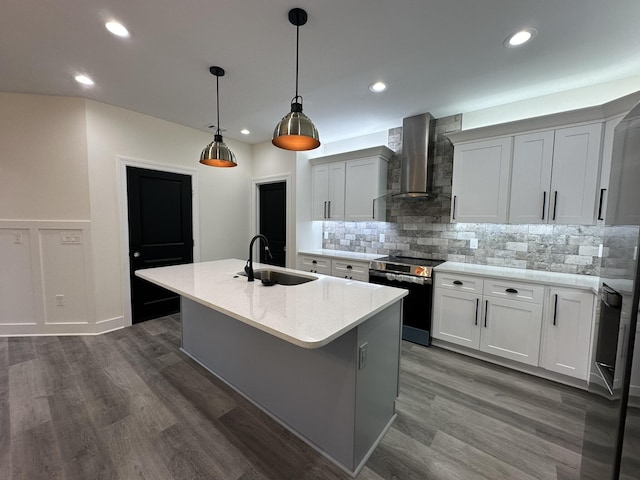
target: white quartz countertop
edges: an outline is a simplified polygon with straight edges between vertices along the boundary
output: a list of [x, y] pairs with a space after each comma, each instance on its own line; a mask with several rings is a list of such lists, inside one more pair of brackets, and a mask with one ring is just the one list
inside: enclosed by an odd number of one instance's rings
[[599, 277], [584, 275], [570, 274], [533, 270], [514, 268], [482, 265], [452, 262], [446, 262], [435, 267], [434, 268], [436, 272], [442, 272], [455, 273], [520, 280], [531, 283], [542, 284], [552, 286], [562, 286], [585, 290], [589, 290], [593, 293], [597, 295], [599, 286]]
[[298, 251], [298, 255], [303, 255], [324, 256], [339, 259], [346, 259], [356, 261], [370, 261], [384, 257], [385, 255], [356, 252], [327, 249], [313, 249], [309, 250]]
[[265, 268], [294, 273], [307, 277], [317, 277], [315, 281], [293, 286], [274, 285], [266, 287], [258, 280], [249, 283], [246, 277], [235, 275], [243, 270], [246, 261], [233, 259], [139, 270], [135, 275], [293, 344], [310, 349], [322, 347], [407, 295], [407, 290], [255, 263], [253, 271]]

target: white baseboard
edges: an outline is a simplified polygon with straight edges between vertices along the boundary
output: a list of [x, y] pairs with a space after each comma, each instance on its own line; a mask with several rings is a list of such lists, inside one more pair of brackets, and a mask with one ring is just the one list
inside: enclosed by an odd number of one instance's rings
[[102, 334], [119, 329], [124, 327], [124, 316], [118, 316], [113, 318], [102, 320], [92, 324], [88, 323], [65, 323], [38, 325], [34, 324], [28, 324], [0, 325], [0, 337], [31, 336], [63, 336], [86, 335], [97, 335]]

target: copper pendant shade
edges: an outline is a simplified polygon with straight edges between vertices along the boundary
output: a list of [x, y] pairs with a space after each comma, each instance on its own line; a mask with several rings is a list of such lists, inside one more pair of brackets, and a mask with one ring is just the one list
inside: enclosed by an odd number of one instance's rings
[[219, 96], [219, 77], [224, 76], [225, 72], [221, 67], [213, 66], [209, 70], [212, 75], [216, 76], [216, 100], [217, 120], [216, 133], [214, 136], [214, 141], [207, 145], [203, 150], [200, 157], [200, 163], [210, 166], [227, 168], [237, 166], [237, 162], [234, 154], [223, 141], [223, 137], [220, 133]]
[[298, 93], [299, 49], [299, 27], [307, 23], [307, 13], [303, 9], [297, 8], [289, 10], [289, 19], [290, 23], [296, 26], [296, 93], [291, 103], [291, 110], [278, 124], [275, 128], [272, 141], [273, 145], [283, 149], [295, 151], [305, 151], [314, 149], [320, 146], [319, 135], [317, 129], [310, 119], [302, 112], [302, 98]]

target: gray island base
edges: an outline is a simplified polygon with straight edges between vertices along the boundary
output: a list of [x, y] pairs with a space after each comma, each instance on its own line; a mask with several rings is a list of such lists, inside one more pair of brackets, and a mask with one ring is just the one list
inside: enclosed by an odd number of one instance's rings
[[182, 302], [182, 321], [183, 351], [295, 434], [353, 476], [359, 472], [395, 418], [395, 400], [398, 394], [401, 316], [402, 300], [397, 301], [326, 345], [315, 349], [302, 348], [241, 322], [222, 313], [183, 297]]

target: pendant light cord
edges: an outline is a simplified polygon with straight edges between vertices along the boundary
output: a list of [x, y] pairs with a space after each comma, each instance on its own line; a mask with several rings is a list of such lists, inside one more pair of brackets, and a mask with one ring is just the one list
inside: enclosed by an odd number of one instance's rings
[[216, 75], [216, 97], [217, 117], [217, 128], [216, 135], [220, 135], [220, 124], [219, 117], [220, 119], [219, 108], [219, 76]]
[[299, 27], [297, 24], [296, 29], [296, 80], [295, 95], [294, 99], [298, 99], [299, 98], [298, 91], [298, 87], [299, 65]]

